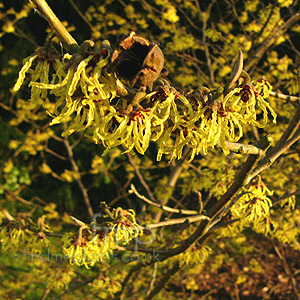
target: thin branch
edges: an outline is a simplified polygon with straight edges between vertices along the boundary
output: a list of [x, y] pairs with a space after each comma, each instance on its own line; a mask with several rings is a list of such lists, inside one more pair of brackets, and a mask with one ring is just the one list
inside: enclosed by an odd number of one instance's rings
[[144, 227], [147, 229], [151, 229], [166, 226], [175, 225], [180, 224], [197, 222], [203, 220], [209, 220], [211, 219], [207, 216], [201, 214], [199, 215], [198, 215], [186, 217], [174, 219], [172, 219], [153, 224], [148, 224]]
[[56, 157], [61, 160], [67, 160], [67, 158], [57, 153], [49, 148], [47, 147], [49, 146], [45, 145], [45, 152], [46, 152]]
[[138, 166], [135, 163], [130, 153], [127, 153], [127, 156], [131, 165], [132, 165], [135, 170], [136, 173], [141, 183], [146, 190], [150, 198], [153, 202], [155, 202], [155, 198], [152, 192], [151, 191], [150, 187], [148, 185], [145, 181], [142, 175], [139, 170]]
[[111, 207], [117, 202], [121, 199], [122, 199], [126, 198], [131, 195], [131, 193], [127, 192], [129, 193], [124, 193], [119, 195], [113, 199], [108, 203], [108, 206]]
[[175, 3], [173, 3], [180, 12], [180, 13], [184, 15], [184, 16], [187, 20], [188, 22], [191, 26], [192, 27], [198, 31], [202, 31], [202, 29], [195, 24], [184, 10], [178, 5], [176, 4], [178, 3], [173, 2]]
[[138, 262], [137, 264], [132, 267], [125, 278], [122, 283], [122, 287], [121, 291], [117, 292], [115, 296], [114, 300], [121, 300], [123, 299], [123, 295], [122, 295], [124, 291], [126, 286], [130, 279], [133, 275], [134, 273], [141, 269], [144, 265], [144, 263], [142, 262]]
[[266, 169], [270, 167], [275, 161], [278, 157], [288, 149], [296, 142], [300, 139], [300, 128], [298, 128], [293, 137], [280, 145], [278, 146], [280, 147], [273, 147], [276, 148], [276, 152], [272, 151], [272, 154], [266, 156], [258, 165], [252, 172], [250, 176], [249, 175], [249, 180], [251, 180], [256, 176]]
[[138, 192], [133, 184], [130, 185], [131, 190], [129, 190], [129, 193], [133, 193], [139, 198], [145, 202], [149, 204], [160, 208], [165, 211], [175, 213], [185, 214], [192, 215], [196, 215], [200, 212], [193, 210], [177, 209], [168, 207], [164, 205], [160, 204], [159, 204], [156, 202], [154, 202], [142, 195], [138, 193]]
[[153, 287], [156, 280], [157, 274], [157, 265], [159, 264], [155, 263], [154, 264], [152, 276], [152, 278], [147, 291], [146, 296], [146, 297], [150, 295], [151, 290]]
[[248, 40], [250, 40], [250, 38], [244, 27], [244, 24], [241, 22], [239, 14], [236, 9], [235, 2], [236, 1], [230, 0], [231, 5], [233, 13], [236, 18], [237, 19], [242, 30], [244, 35], [247, 39]]
[[156, 295], [164, 288], [166, 284], [172, 276], [180, 270], [180, 267], [179, 262], [176, 262], [171, 269], [169, 269], [167, 273], [160, 279], [158, 283], [155, 287], [150, 293], [149, 295], [144, 298], [144, 300], [151, 300]]
[[300, 20], [300, 12], [295, 13], [297, 14], [292, 15], [292, 17], [284, 23], [281, 27], [276, 30], [274, 30], [272, 36], [269, 37], [265, 42], [261, 43], [259, 48], [254, 50], [256, 52], [251, 55], [249, 55], [248, 61], [249, 62], [245, 64], [245, 70], [248, 71], [258, 63], [264, 54], [278, 39], [281, 36], [294, 24]]
[[41, 205], [33, 203], [30, 201], [26, 200], [23, 198], [17, 195], [13, 192], [8, 189], [7, 189], [2, 185], [0, 183], [0, 188], [4, 190], [5, 194], [8, 195], [16, 200], [17, 200], [27, 205], [31, 206], [40, 207], [44, 207]]
[[[224, 227], [227, 226], [223, 224], [227, 224], [227, 225], [235, 222], [239, 220], [240, 219], [235, 219], [227, 221], [221, 222], [223, 216], [225, 216], [231, 208], [244, 194], [245, 193], [240, 193], [231, 200], [228, 205], [223, 207], [222, 211], [213, 218], [212, 218], [208, 227], [207, 228], [207, 232], [209, 232], [221, 227]], [[245, 186], [248, 187], [249, 184]]]
[[[206, 31], [207, 21], [207, 17], [205, 16], [204, 15], [201, 9], [198, 1], [196, 1], [196, 3], [197, 9], [201, 17], [202, 25], [202, 41], [204, 46], [207, 65], [209, 71], [210, 77], [210, 81], [211, 85], [214, 85], [215, 84], [214, 73], [212, 67], [211, 59], [208, 45], [206, 40], [205, 29]], [[211, 9], [214, 4], [215, 1], [211, 1], [211, 2], [206, 12], [205, 12], [209, 17]]]
[[74, 2], [73, 0], [69, 0], [70, 3], [78, 14], [83, 20], [83, 21], [87, 23], [87, 24], [94, 33], [95, 29], [95, 28], [91, 23], [81, 11]]
[[[261, 27], [260, 31], [256, 33], [252, 39], [253, 41], [250, 51], [254, 49], [256, 47], [260, 37], [261, 37], [266, 28], [270, 21], [272, 16], [275, 9], [275, 5], [273, 4], [268, 16], [262, 27]], [[277, 23], [274, 27], [273, 31], [271, 31], [272, 33], [277, 25]]]
[[[166, 188], [169, 188], [173, 190], [180, 175], [183, 169], [186, 165], [190, 151], [190, 148], [186, 147], [183, 152], [183, 154], [181, 159], [177, 161], [175, 166], [170, 173], [167, 184], [166, 183]], [[161, 205], [166, 205], [168, 202], [170, 198], [170, 196], [167, 192], [166, 195], [161, 201]], [[154, 219], [157, 223], [160, 220], [163, 212], [162, 210], [160, 211], [158, 211]]]
[[56, 298], [53, 300], [58, 300], [62, 298], [64, 296], [83, 286], [87, 285], [89, 283], [94, 281], [99, 275], [98, 273], [97, 275], [90, 278], [72, 287], [65, 291], [60, 295]]
[[[300, 194], [300, 189], [297, 190], [293, 192], [287, 193], [285, 194], [276, 201], [277, 204], [277, 201], [280, 202], [286, 199], [296, 195]], [[275, 204], [276, 203], [273, 203], [273, 207]]]
[[298, 285], [296, 280], [293, 276], [288, 263], [285, 256], [284, 250], [281, 244], [280, 245], [280, 249], [276, 246], [274, 242], [273, 241], [273, 245], [276, 252], [279, 258], [282, 260], [285, 272], [291, 282], [294, 293], [298, 300], [300, 300], [300, 294], [297, 287]]
[[14, 26], [15, 30], [15, 34], [19, 37], [23, 38], [28, 41], [36, 47], [38, 47], [38, 43], [28, 35], [24, 32], [23, 33], [23, 29], [22, 31], [19, 26], [15, 24]]
[[268, 151], [266, 157], [269, 157], [280, 150], [282, 146], [286, 143], [288, 139], [292, 137], [293, 133], [294, 135], [296, 131], [299, 127], [300, 125], [300, 105], [299, 105], [292, 120], [290, 122], [287, 129], [285, 131], [282, 135], [280, 139], [275, 146]]
[[263, 154], [263, 150], [253, 145], [249, 145], [240, 143], [228, 142], [226, 140], [226, 144], [228, 148], [231, 152], [234, 152], [240, 154], [246, 154], [261, 155]]
[[[86, 206], [88, 210], [89, 215], [91, 219], [93, 218], [94, 214], [90, 201], [87, 191], [80, 177], [76, 180], [76, 181], [82, 193]], [[79, 174], [79, 169], [77, 164], [76, 163], [74, 158], [72, 149], [69, 142], [68, 137], [65, 137], [64, 139], [64, 143], [66, 147], [68, 153], [69, 159], [71, 163], [74, 172], [75, 172]], [[66, 126], [65, 123], [64, 126]]]
[[49, 6], [45, 0], [29, 0], [37, 6], [39, 10], [46, 19], [50, 25], [55, 31], [57, 34], [59, 38], [65, 45], [68, 50], [71, 54], [76, 52], [77, 51], [79, 46], [75, 40], [70, 34], [57, 17]]
[[286, 39], [289, 43], [293, 51], [295, 51], [296, 55], [300, 56], [300, 50], [299, 52], [293, 43], [290, 38], [286, 38]]
[[271, 91], [270, 92], [270, 96], [272, 96], [282, 100], [296, 102], [300, 100], [300, 98], [298, 96], [294, 96], [288, 95], [282, 93]]
[[[132, 247], [127, 247], [126, 245], [126, 249], [124, 246], [123, 248], [119, 246], [118, 249], [118, 251], [126, 251], [139, 252], [152, 254], [152, 256], [156, 254], [164, 254], [169, 250], [159, 249], [161, 250], [154, 248], [137, 248], [136, 246]], [[128, 262], [126, 263], [131, 263], [129, 262]]]

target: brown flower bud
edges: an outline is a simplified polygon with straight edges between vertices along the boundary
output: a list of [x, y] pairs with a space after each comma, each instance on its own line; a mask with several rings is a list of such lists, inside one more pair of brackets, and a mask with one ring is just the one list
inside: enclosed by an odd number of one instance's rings
[[163, 68], [164, 60], [164, 56], [157, 43], [151, 43], [146, 39], [135, 34], [135, 32], [131, 32], [129, 36], [122, 40], [119, 45], [120, 49], [114, 51], [111, 62], [112, 62], [111, 67], [116, 70], [119, 76], [124, 79], [131, 81], [132, 86], [138, 88], [143, 86], [148, 88], [157, 79]]

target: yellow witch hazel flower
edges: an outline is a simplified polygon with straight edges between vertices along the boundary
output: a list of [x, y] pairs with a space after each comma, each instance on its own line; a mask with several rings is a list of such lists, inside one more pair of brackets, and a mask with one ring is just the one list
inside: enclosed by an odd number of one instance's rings
[[[110, 100], [116, 95], [116, 77], [114, 73], [108, 73], [104, 68], [107, 64], [109, 60], [109, 56], [104, 46], [109, 46], [104, 42], [101, 48], [96, 48], [91, 56], [87, 52], [76, 54], [71, 57], [68, 54], [63, 57], [64, 64], [57, 67], [57, 71], [53, 78], [52, 83], [48, 84], [41, 82], [37, 82], [31, 81], [30, 86], [46, 91], [50, 89], [50, 93], [56, 96], [57, 100], [51, 125], [63, 122], [68, 121], [73, 113], [76, 113], [73, 123], [63, 135], [67, 135], [77, 131], [82, 131], [88, 128], [97, 126], [97, 120], [101, 120], [101, 112], [105, 112]], [[67, 68], [67, 73], [63, 70]], [[59, 112], [60, 106], [62, 108]]]
[[120, 280], [121, 279], [112, 278], [108, 276], [100, 276], [92, 282], [91, 287], [92, 291], [97, 294], [98, 297], [103, 299], [107, 299], [111, 298], [112, 299], [117, 292], [121, 290], [122, 286]]
[[108, 125], [103, 123], [103, 126], [98, 126], [95, 129], [93, 138], [97, 143], [99, 139], [107, 149], [107, 151], [111, 148], [116, 146], [123, 145], [126, 150], [125, 152], [130, 152], [134, 147], [139, 153], [144, 154], [147, 149], [149, 145], [151, 134], [151, 120], [153, 116], [150, 109], [140, 109], [140, 108], [127, 114], [122, 113], [115, 110], [115, 114], [109, 114], [106, 116], [104, 115], [102, 120], [97, 120], [100, 124], [103, 120], [105, 123], [108, 121], [113, 123], [118, 124], [113, 132], [105, 131], [100, 129], [109, 129]]
[[273, 227], [272, 236], [276, 237], [280, 242], [290, 244], [297, 250], [300, 250], [299, 238], [300, 234], [300, 209], [293, 209], [289, 208], [285, 211], [281, 212], [277, 214], [273, 212], [274, 217], [272, 219], [272, 225]]
[[[27, 72], [31, 77], [31, 100], [55, 96], [55, 112], [48, 112], [53, 118], [51, 124], [68, 123], [67, 129], [61, 134], [65, 136], [82, 131], [96, 143], [101, 143], [106, 148], [105, 155], [112, 147], [123, 146], [126, 152], [134, 150], [144, 155], [151, 141], [158, 145], [157, 161], [165, 154], [172, 160], [181, 158], [184, 147], [192, 148], [190, 160], [200, 153], [207, 154], [208, 150], [219, 146], [227, 156], [229, 152], [226, 141], [238, 141], [243, 135], [242, 125], [249, 124], [264, 128], [268, 121], [269, 112], [276, 123], [276, 114], [265, 99], [272, 88], [266, 79], [253, 83], [247, 73], [238, 68], [229, 86], [221, 87], [211, 91], [205, 87], [201, 87], [185, 95], [178, 92], [165, 80], [157, 79], [163, 68], [164, 58], [158, 45], [132, 33], [119, 44], [120, 49], [113, 51], [108, 41], [104, 41], [98, 45], [91, 41], [85, 41], [75, 54], [59, 55], [51, 45], [51, 39], [39, 50], [26, 60], [13, 91], [16, 91], [21, 87]], [[258, 112], [262, 112], [263, 120], [257, 120]], [[131, 88], [123, 84], [119, 78], [130, 84]], [[243, 63], [240, 54], [238, 67]]]
[[42, 249], [49, 246], [49, 241], [46, 236], [45, 232], [49, 232], [49, 228], [45, 221], [45, 216], [38, 219], [37, 225], [30, 219], [26, 220], [22, 219], [18, 221], [12, 220], [6, 225], [2, 224], [0, 230], [0, 242], [1, 246], [4, 251], [24, 251], [30, 253], [42, 254]]
[[[66, 134], [70, 134], [76, 130], [81, 131], [89, 127], [95, 118], [95, 114], [98, 113], [95, 103], [99, 103], [103, 101], [108, 105], [108, 101], [116, 95], [116, 77], [113, 72], [109, 73], [104, 68], [109, 61], [110, 53], [108, 41], [103, 42], [100, 47], [95, 47], [93, 42], [85, 41], [78, 52], [73, 55], [68, 54], [60, 55], [47, 42], [45, 46], [39, 50], [33, 55], [26, 59], [24, 65], [19, 74], [19, 77], [13, 89], [15, 92], [19, 90], [25, 78], [26, 73], [31, 74], [31, 80], [30, 84], [32, 97], [31, 100], [35, 100], [39, 98], [45, 98], [49, 93], [54, 95], [57, 100], [55, 107], [54, 118], [51, 124], [55, 124], [67, 121], [74, 112], [78, 113], [73, 126]], [[89, 53], [89, 48], [93, 48], [93, 52]], [[36, 64], [33, 68], [34, 62]], [[62, 107], [61, 111], [58, 110]]]
[[50, 243], [46, 235], [47, 232], [50, 232], [50, 228], [48, 224], [46, 222], [46, 217], [44, 214], [42, 217], [38, 218], [37, 223], [37, 232], [31, 232], [31, 233], [28, 238], [25, 250], [30, 252], [33, 253], [41, 254], [43, 249], [49, 247]]
[[205, 245], [201, 246], [193, 244], [193, 245], [184, 252], [175, 257], [179, 262], [180, 267], [185, 266], [185, 265], [190, 266], [204, 263], [209, 257], [212, 254], [212, 250], [209, 246]]
[[135, 217], [135, 213], [132, 209], [124, 210], [121, 208], [113, 209], [111, 213], [105, 205], [105, 220], [102, 225], [96, 227], [101, 229], [96, 232], [89, 226], [80, 221], [77, 220], [77, 224], [80, 226], [78, 235], [71, 233], [66, 233], [62, 239], [64, 244], [63, 249], [64, 254], [70, 259], [70, 263], [88, 268], [95, 265], [95, 263], [109, 259], [114, 250], [118, 249], [119, 244], [125, 245], [135, 238], [143, 234], [143, 231], [141, 226], [137, 224]]
[[25, 248], [27, 241], [27, 237], [25, 229], [25, 224], [21, 224], [24, 223], [21, 221], [19, 226], [14, 227], [9, 225], [3, 226], [2, 224], [0, 231], [0, 240], [3, 251], [14, 250], [14, 251], [18, 251]]
[[125, 245], [131, 240], [143, 234], [143, 230], [141, 226], [137, 224], [135, 217], [135, 212], [131, 209], [127, 210], [117, 209], [113, 211], [113, 212], [115, 216], [115, 223], [112, 227], [110, 233], [110, 234], [114, 239], [116, 243], [120, 244]]
[[[274, 123], [276, 120], [276, 114], [270, 106], [264, 99], [262, 95], [267, 96], [271, 86], [265, 81], [261, 81], [256, 84], [259, 89], [257, 90], [251, 82], [232, 88], [229, 92], [224, 95], [224, 91], [222, 87], [212, 91], [205, 87], [201, 87], [190, 93], [186, 97], [182, 95], [165, 92], [164, 98], [162, 96], [163, 92], [160, 90], [160, 98], [172, 99], [169, 105], [168, 117], [163, 124], [164, 131], [157, 141], [159, 147], [157, 160], [161, 160], [162, 154], [171, 154], [171, 159], [180, 158], [184, 146], [190, 147], [192, 150], [190, 161], [196, 155], [200, 153], [206, 154], [209, 148], [220, 146], [226, 155], [230, 153], [225, 141], [231, 141], [236, 142], [242, 137], [243, 133], [242, 125], [247, 124], [263, 127], [267, 124], [268, 118], [268, 111], [272, 114]], [[263, 121], [257, 121], [257, 109], [261, 109], [263, 113]], [[170, 136], [175, 136], [173, 141]], [[162, 90], [167, 90], [164, 86]], [[153, 94], [152, 98], [156, 97]]]
[[108, 258], [111, 253], [116, 249], [116, 245], [113, 238], [109, 235], [104, 235], [98, 234], [93, 237], [92, 233], [84, 235], [82, 233], [82, 229], [81, 229], [77, 238], [73, 233], [69, 233], [65, 234], [62, 240], [64, 244], [63, 249], [64, 254], [70, 259], [70, 263], [80, 266], [84, 265], [87, 269], [88, 268], [98, 262]]
[[35, 261], [37, 277], [43, 282], [47, 283], [46, 287], [56, 290], [56, 291], [68, 289], [69, 285], [76, 276], [75, 268], [68, 264], [63, 263], [58, 265], [57, 262], [51, 261], [51, 260], [46, 262], [42, 260]]
[[269, 190], [263, 182], [260, 179], [257, 183], [253, 183], [244, 193], [235, 205], [231, 209], [233, 217], [241, 219], [241, 226], [248, 226], [252, 223], [255, 229], [260, 223], [260, 222], [265, 220], [269, 216], [270, 212], [270, 208], [272, 207], [272, 202], [269, 197], [274, 193]]

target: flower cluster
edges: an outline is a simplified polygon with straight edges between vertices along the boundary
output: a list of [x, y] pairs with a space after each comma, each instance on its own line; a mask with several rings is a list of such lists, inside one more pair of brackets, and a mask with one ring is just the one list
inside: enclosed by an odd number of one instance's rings
[[37, 260], [36, 263], [37, 268], [36, 269], [37, 276], [42, 282], [47, 283], [46, 287], [56, 290], [56, 291], [68, 289], [70, 284], [76, 276], [76, 274], [74, 270], [75, 268], [68, 264], [63, 263], [58, 265], [56, 262], [50, 260], [46, 262], [42, 260]]
[[110, 227], [109, 235], [112, 237], [116, 244], [126, 245], [129, 241], [143, 234], [143, 230], [141, 226], [137, 224], [135, 217], [135, 213], [133, 209], [125, 210], [124, 210], [120, 208], [116, 208], [118, 209], [113, 209], [113, 216], [114, 222], [110, 223], [108, 223], [109, 229]]
[[82, 234], [82, 229], [77, 236], [72, 233], [65, 234], [62, 240], [64, 244], [63, 249], [64, 254], [70, 259], [70, 264], [75, 264], [79, 266], [83, 265], [87, 268], [94, 265], [96, 262], [101, 261], [109, 257], [115, 249], [115, 244], [113, 239], [110, 235], [98, 234], [94, 236], [91, 232], [83, 232], [87, 234]]
[[203, 264], [208, 258], [211, 254], [212, 250], [209, 246], [205, 245], [201, 246], [193, 244], [192, 246], [182, 253], [175, 257], [178, 259], [180, 266], [181, 267], [185, 265], [191, 266], [196, 265]]
[[75, 264], [80, 266], [83, 265], [87, 268], [96, 264], [95, 263], [109, 258], [112, 254], [114, 250], [118, 249], [119, 245], [125, 245], [133, 239], [143, 234], [143, 231], [141, 226], [137, 224], [134, 211], [132, 209], [126, 210], [119, 208], [111, 210], [112, 212], [106, 209], [108, 221], [106, 219], [100, 226], [101, 230], [93, 231], [91, 227], [81, 222], [78, 234], [69, 233], [65, 234], [62, 240], [64, 244], [63, 249], [64, 254], [69, 258], [71, 264]]
[[269, 190], [263, 182], [260, 179], [257, 183], [253, 183], [244, 193], [238, 201], [232, 208], [231, 211], [234, 218], [241, 218], [241, 226], [245, 226], [253, 224], [254, 228], [255, 228], [261, 225], [260, 223], [265, 221], [267, 217], [268, 217], [270, 213], [270, 209], [272, 206], [272, 202], [269, 197], [274, 193]]
[[278, 214], [273, 217], [272, 222], [272, 227], [273, 231], [272, 232], [273, 236], [281, 242], [287, 244], [292, 244], [293, 248], [299, 251], [300, 249], [299, 239], [300, 233], [300, 209], [292, 209], [288, 208], [283, 214], [281, 210], [279, 214]]
[[36, 225], [32, 220], [28, 219], [26, 220], [22, 219], [18, 221], [13, 220], [6, 224], [1, 226], [0, 231], [0, 244], [4, 252], [5, 251], [11, 250], [16, 252], [19, 251], [23, 251], [31, 253], [41, 254], [43, 249], [44, 248], [49, 246], [49, 241], [45, 233], [49, 231], [49, 227], [45, 222], [45, 216], [39, 218]]
[[[202, 153], [206, 154], [208, 149], [216, 146], [220, 146], [225, 154], [230, 154], [226, 142], [227, 141], [238, 141], [243, 135], [243, 124], [251, 124], [259, 127], [263, 127], [267, 124], [268, 118], [268, 110], [272, 114], [274, 123], [276, 120], [276, 114], [260, 93], [256, 91], [255, 86], [250, 82], [235, 87], [226, 94], [221, 87], [211, 92], [207, 87], [202, 87], [184, 96], [179, 94], [165, 93], [166, 87], [162, 88], [164, 92], [160, 92], [163, 96], [163, 101], [157, 105], [159, 110], [160, 106], [168, 107], [169, 111], [165, 117], [166, 121], [161, 124], [162, 131], [157, 141], [159, 146], [158, 159], [160, 159], [162, 154], [172, 154], [171, 159], [180, 158], [182, 154], [183, 147], [188, 145], [192, 150], [191, 161], [196, 154]], [[257, 120], [257, 108], [263, 112], [263, 119], [260, 121]], [[271, 88], [270, 84], [263, 87]]]
[[[13, 91], [16, 91], [20, 88], [27, 72], [31, 75], [31, 100], [35, 101], [40, 98], [45, 99], [48, 95], [55, 95], [56, 102], [51, 125], [69, 121], [68, 126], [62, 135], [69, 135], [75, 132], [84, 132], [96, 143], [102, 143], [107, 150], [120, 145], [128, 152], [134, 149], [143, 155], [149, 146], [150, 141], [156, 142], [158, 146], [158, 161], [165, 154], [171, 155], [171, 160], [182, 157], [182, 151], [185, 146], [191, 148], [191, 160], [199, 153], [206, 154], [209, 148], [220, 146], [227, 155], [229, 152], [226, 141], [237, 141], [243, 136], [243, 125], [248, 124], [263, 127], [267, 124], [269, 111], [273, 117], [273, 121], [276, 122], [276, 114], [265, 99], [272, 86], [264, 80], [252, 83], [250, 79], [240, 80], [229, 90], [225, 90], [221, 87], [211, 91], [205, 87], [201, 87], [185, 95], [176, 91], [164, 80], [159, 79], [152, 85], [151, 83], [157, 76], [161, 69], [161, 62], [164, 56], [154, 46], [132, 33], [129, 38], [121, 43], [122, 47], [119, 51], [112, 53], [109, 43], [105, 40], [98, 48], [91, 42], [85, 41], [76, 54], [59, 55], [52, 50], [40, 50], [26, 60]], [[126, 76], [126, 64], [130, 63], [131, 68], [141, 56], [143, 66], [142, 70], [137, 69], [137, 73]], [[117, 77], [133, 79], [133, 87], [125, 87]], [[146, 93], [146, 87], [151, 85], [153, 90]], [[262, 120], [257, 119], [258, 112], [262, 112]], [[135, 87], [137, 83], [148, 85]]]
[[100, 276], [92, 282], [91, 286], [92, 290], [96, 293], [99, 298], [106, 299], [110, 298], [112, 299], [117, 292], [121, 290], [122, 287], [120, 281], [115, 278], [116, 277], [112, 278], [108, 276]]

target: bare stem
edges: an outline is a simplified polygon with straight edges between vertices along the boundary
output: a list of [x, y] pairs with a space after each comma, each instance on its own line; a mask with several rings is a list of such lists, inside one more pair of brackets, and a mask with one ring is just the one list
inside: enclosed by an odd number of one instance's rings
[[190, 223], [197, 222], [201, 220], [209, 220], [210, 218], [204, 215], [200, 214], [200, 215], [191, 216], [187, 217], [172, 219], [153, 224], [148, 224], [146, 225], [146, 229], [151, 229], [166, 226], [181, 224], [186, 223]]
[[293, 136], [298, 128], [299, 128], [300, 124], [300, 105], [299, 105], [292, 120], [290, 122], [287, 129], [285, 131], [282, 135], [280, 139], [277, 143], [275, 147], [270, 149], [267, 154], [267, 156], [271, 156], [275, 153], [282, 147], [284, 143], [286, 143], [288, 139], [292, 137], [292, 134]]
[[59, 38], [64, 44], [67, 49], [71, 54], [75, 53], [78, 49], [78, 45], [76, 41], [70, 34], [67, 30], [54, 13], [45, 0], [31, 0], [32, 3], [34, 3], [53, 29], [54, 29], [57, 34]]
[[124, 299], [123, 295], [124, 297], [123, 293], [129, 281], [134, 274], [136, 272], [141, 269], [144, 265], [142, 262], [138, 262], [137, 264], [132, 267], [125, 278], [122, 283], [122, 287], [121, 291], [117, 292], [115, 296], [114, 300], [122, 300]]
[[272, 151], [271, 154], [267, 154], [266, 156], [258, 165], [253, 171], [249, 177], [249, 181], [250, 180], [272, 165], [278, 157], [288, 149], [296, 142], [300, 139], [300, 128], [298, 128], [294, 135], [290, 139], [283, 143], [279, 144], [279, 147], [275, 147], [273, 148], [277, 151]]
[[143, 185], [147, 192], [150, 198], [153, 202], [155, 202], [155, 198], [150, 188], [144, 179], [142, 175], [139, 170], [138, 166], [135, 163], [130, 153], [127, 153], [127, 158], [128, 156], [129, 161], [135, 170], [136, 173], [142, 185]]
[[[188, 156], [190, 152], [190, 148], [186, 147], [184, 150], [183, 156], [182, 156], [181, 160], [177, 161], [176, 165], [175, 166], [170, 173], [169, 177], [168, 182], [166, 185], [166, 190], [170, 189], [172, 192], [174, 188], [181, 173], [183, 169], [186, 165]], [[172, 193], [166, 193], [166, 196], [160, 201], [163, 206], [167, 204]], [[157, 223], [160, 220], [163, 212], [162, 210], [158, 211], [154, 219]]]
[[292, 15], [281, 27], [277, 26], [278, 27], [274, 28], [273, 32], [264, 42], [260, 44], [258, 48], [253, 49], [249, 54], [247, 62], [244, 68], [247, 72], [248, 71], [256, 66], [262, 57], [265, 53], [278, 39], [281, 36], [294, 24], [299, 21], [300, 17], [300, 12], [296, 12], [298, 13]]
[[282, 260], [283, 264], [286, 274], [291, 282], [294, 293], [297, 299], [300, 300], [300, 293], [298, 290], [298, 284], [295, 278], [292, 273], [286, 258], [282, 244], [280, 244], [280, 250], [273, 241], [273, 245], [276, 252], [279, 258]]
[[278, 92], [270, 91], [270, 96], [272, 96], [279, 99], [287, 101], [295, 102], [300, 100], [300, 98], [298, 96], [294, 96], [283, 94]]
[[152, 289], [155, 283], [157, 275], [157, 265], [159, 264], [155, 263], [154, 264], [152, 276], [152, 278], [148, 289], [146, 295], [146, 297], [149, 296]]
[[177, 209], [173, 208], [160, 204], [159, 204], [156, 202], [154, 202], [142, 195], [138, 193], [138, 192], [133, 184], [130, 185], [131, 190], [128, 192], [133, 193], [139, 198], [145, 202], [149, 204], [160, 208], [165, 211], [175, 213], [185, 214], [194, 215], [199, 214], [199, 212], [195, 210], [191, 210]]
[[[202, 42], [205, 48], [205, 53], [208, 70], [209, 70], [210, 80], [211, 85], [213, 85], [215, 84], [214, 73], [212, 68], [212, 64], [209, 49], [209, 47], [206, 40], [206, 35], [204, 34], [202, 36]], [[203, 11], [201, 10], [199, 2], [197, 0], [196, 4], [198, 12], [201, 17], [202, 24], [202, 30], [203, 34], [205, 32], [207, 24], [207, 19], [204, 15]], [[211, 10], [212, 6], [214, 5], [215, 1], [211, 1], [211, 2], [206, 12], [205, 12], [209, 17]]]
[[264, 151], [259, 148], [253, 145], [249, 145], [240, 143], [230, 142], [226, 141], [226, 144], [228, 148], [231, 152], [234, 152], [240, 154], [245, 154], [262, 155], [263, 152]]
[[[77, 178], [76, 181], [82, 193], [86, 206], [87, 207], [90, 218], [93, 218], [94, 214], [90, 201], [87, 191], [80, 177]], [[69, 159], [72, 165], [73, 171], [79, 174], [79, 170], [78, 165], [77, 165], [73, 155], [72, 147], [71, 147], [67, 136], [64, 139], [64, 143], [66, 147], [68, 153]]]
[[89, 20], [85, 17], [84, 13], [81, 12], [81, 11], [74, 2], [73, 0], [69, 0], [69, 1], [73, 7], [79, 15], [87, 24], [91, 29], [93, 31], [95, 31], [95, 28]]
[[151, 291], [149, 295], [144, 298], [144, 300], [148, 300], [153, 299], [153, 297], [159, 293], [165, 286], [168, 281], [171, 277], [173, 275], [177, 272], [178, 272], [180, 268], [179, 263], [180, 262], [176, 262], [171, 269], [169, 269], [167, 273], [160, 279], [158, 283], [152, 291]]

